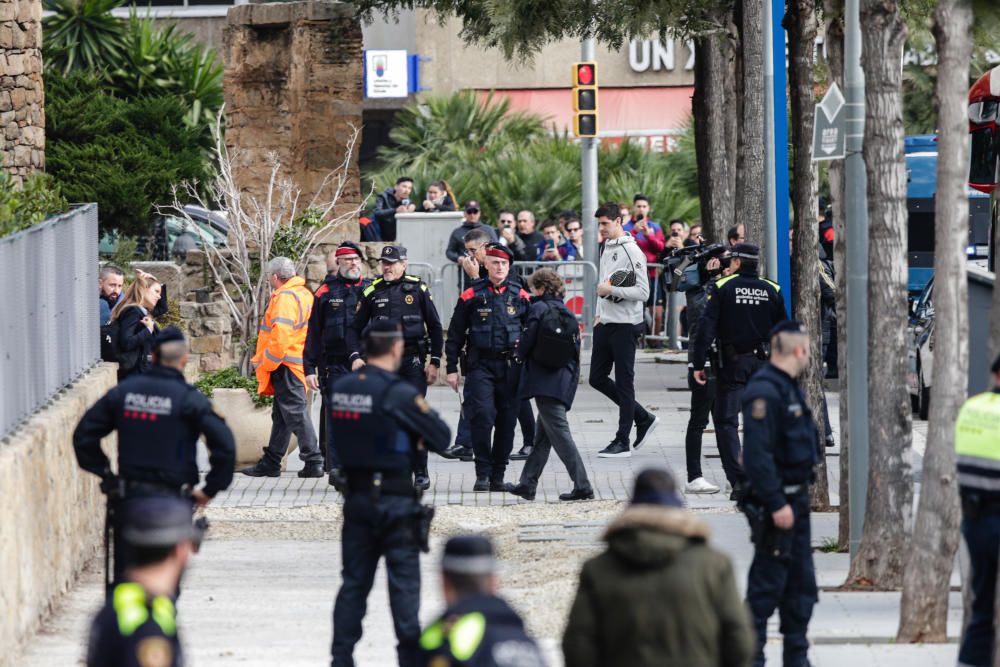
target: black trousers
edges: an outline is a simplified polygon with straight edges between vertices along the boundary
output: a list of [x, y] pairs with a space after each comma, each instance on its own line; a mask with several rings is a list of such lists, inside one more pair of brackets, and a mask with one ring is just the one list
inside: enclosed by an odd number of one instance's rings
[[971, 569], [972, 613], [960, 645], [959, 664], [977, 667], [988, 667], [992, 666], [994, 639], [994, 607], [1000, 547], [1000, 514], [988, 513], [972, 516], [963, 511], [961, 531], [969, 551]]
[[464, 409], [471, 428], [471, 436], [475, 459], [476, 474], [478, 478], [486, 477], [495, 480], [502, 480], [512, 448], [518, 413], [522, 402], [516, 397], [521, 369], [520, 365], [503, 360], [488, 360], [479, 362], [468, 371], [464, 387]]
[[731, 486], [745, 482], [745, 474], [739, 461], [741, 448], [738, 432], [743, 390], [750, 378], [765, 362], [752, 355], [740, 355], [726, 362], [718, 372], [716, 383], [716, 396], [712, 412], [712, 416], [716, 431], [716, 437], [721, 459], [726, 476]]
[[[594, 328], [589, 384], [614, 402], [619, 407], [619, 424], [615, 438], [628, 444], [632, 427], [636, 420], [649, 418], [648, 412], [635, 401], [634, 372], [637, 338], [641, 335], [642, 325], [603, 323]], [[614, 380], [609, 379], [613, 368]]]
[[[416, 388], [422, 396], [426, 396], [427, 390], [427, 384], [425, 370], [425, 358], [421, 356], [404, 354], [398, 374], [404, 380]], [[420, 449], [414, 455], [413, 471], [417, 473], [426, 474], [428, 463], [428, 454], [426, 449]]]
[[333, 384], [338, 378], [351, 372], [349, 360], [345, 357], [333, 361], [326, 366], [322, 383], [322, 402], [319, 437], [320, 449], [324, 457], [324, 471], [328, 472], [335, 467], [339, 467], [339, 460], [335, 450], [329, 447], [329, 435], [332, 431], [330, 411], [328, 407], [331, 402], [329, 398]]
[[690, 417], [687, 426], [685, 438], [685, 448], [687, 476], [689, 482], [703, 476], [701, 461], [703, 434], [709, 422], [709, 418], [714, 405], [716, 389], [713, 370], [706, 369], [708, 380], [705, 385], [698, 384], [693, 378], [693, 371], [689, 368], [688, 377], [688, 385], [691, 392]]
[[520, 427], [522, 436], [523, 446], [532, 446], [535, 440], [536, 426], [535, 416], [532, 407], [530, 399], [523, 399], [521, 402], [518, 416], [518, 420]]

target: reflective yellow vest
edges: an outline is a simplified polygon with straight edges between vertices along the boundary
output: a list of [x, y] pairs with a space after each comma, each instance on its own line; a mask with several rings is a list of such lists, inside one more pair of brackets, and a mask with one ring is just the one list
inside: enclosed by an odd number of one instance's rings
[[970, 398], [963, 404], [956, 422], [955, 444], [957, 457], [959, 486], [964, 490], [1000, 493], [1000, 394], [994, 391], [980, 394]]

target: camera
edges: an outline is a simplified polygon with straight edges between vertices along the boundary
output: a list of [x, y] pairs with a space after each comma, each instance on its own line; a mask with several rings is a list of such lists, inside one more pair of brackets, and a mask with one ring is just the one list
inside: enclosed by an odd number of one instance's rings
[[701, 287], [710, 277], [706, 266], [709, 260], [717, 257], [722, 265], [727, 264], [728, 258], [723, 257], [727, 251], [727, 247], [720, 244], [701, 244], [675, 249], [663, 258], [665, 273], [670, 276], [669, 291], [677, 291], [684, 292]]

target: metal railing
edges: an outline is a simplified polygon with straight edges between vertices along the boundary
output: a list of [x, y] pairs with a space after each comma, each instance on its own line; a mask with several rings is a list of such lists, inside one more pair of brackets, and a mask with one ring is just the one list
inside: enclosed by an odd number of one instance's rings
[[99, 362], [98, 249], [97, 204], [85, 204], [28, 229], [0, 239], [0, 280], [4, 286], [0, 293], [0, 374], [5, 387], [0, 393], [0, 438], [5, 437], [61, 390]]
[[[660, 263], [651, 263], [646, 266], [656, 271], [650, 283], [650, 294], [656, 297], [651, 299], [653, 305], [645, 306], [646, 313], [645, 318], [650, 333], [645, 336], [646, 341], [666, 342], [670, 349], [679, 349], [681, 341], [685, 339], [679, 335], [679, 301], [677, 292], [665, 290], [671, 278], [664, 274], [665, 266]], [[657, 306], [662, 307], [662, 312], [657, 314]]]

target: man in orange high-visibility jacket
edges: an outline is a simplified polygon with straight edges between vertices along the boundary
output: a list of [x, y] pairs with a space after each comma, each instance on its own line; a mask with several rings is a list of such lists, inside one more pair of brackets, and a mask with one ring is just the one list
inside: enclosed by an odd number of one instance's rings
[[256, 351], [252, 361], [259, 384], [258, 392], [263, 395], [273, 395], [272, 426], [269, 441], [260, 460], [254, 465], [240, 471], [244, 474], [257, 477], [276, 477], [280, 475], [281, 462], [288, 448], [292, 432], [297, 436], [300, 456], [306, 466], [298, 473], [298, 477], [320, 477], [324, 475], [322, 467], [323, 459], [308, 412], [303, 358], [308, 322], [315, 298], [302, 278], [297, 276], [293, 262], [285, 257], [275, 257], [266, 266], [272, 291], [270, 302], [259, 327]]

